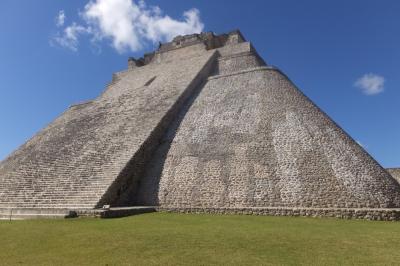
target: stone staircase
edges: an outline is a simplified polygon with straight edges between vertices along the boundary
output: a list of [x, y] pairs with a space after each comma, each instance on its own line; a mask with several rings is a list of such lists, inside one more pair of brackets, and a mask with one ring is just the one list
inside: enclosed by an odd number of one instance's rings
[[[70, 210], [89, 210], [107, 205], [116, 206], [130, 206], [129, 193], [133, 192], [137, 176], [146, 161], [159, 143], [159, 139], [185, 100], [198, 85], [208, 77], [217, 56], [215, 52], [198, 53], [193, 50], [185, 61], [177, 60], [172, 63], [160, 64], [117, 73], [99, 98], [81, 104], [73, 105], [59, 117], [0, 163], [0, 219], [7, 219], [11, 216], [17, 219], [45, 217], [58, 218], [68, 216]], [[185, 74], [179, 69], [185, 67]], [[149, 78], [152, 82], [148, 83]]]
[[[68, 184], [64, 185], [60, 183], [60, 180], [54, 181], [39, 178], [35, 180], [26, 179], [22, 182], [16, 185], [10, 182], [6, 179], [0, 183], [1, 199], [0, 204], [0, 208], [53, 208], [58, 209], [62, 208], [75, 209], [82, 209], [93, 208], [95, 204], [107, 189], [107, 185], [113, 181], [111, 180], [103, 180], [97, 183], [89, 182], [91, 186], [84, 186], [82, 182], [75, 184]], [[90, 181], [89, 179], [85, 181]]]

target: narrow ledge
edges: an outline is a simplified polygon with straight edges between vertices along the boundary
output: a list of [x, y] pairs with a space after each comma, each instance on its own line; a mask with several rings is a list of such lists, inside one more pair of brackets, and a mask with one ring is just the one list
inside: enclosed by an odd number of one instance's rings
[[210, 76], [207, 80], [210, 80], [222, 78], [231, 76], [243, 74], [251, 72], [264, 71], [276, 71], [280, 73], [286, 77], [286, 76], [281, 70], [274, 66], [262, 66], [260, 67], [250, 68], [248, 69], [230, 73], [226, 74]]

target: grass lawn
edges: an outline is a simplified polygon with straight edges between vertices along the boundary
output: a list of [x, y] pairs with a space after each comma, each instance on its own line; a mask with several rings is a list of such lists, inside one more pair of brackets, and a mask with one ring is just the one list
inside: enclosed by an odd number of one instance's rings
[[233, 215], [210, 215], [151, 213], [131, 217], [115, 219], [83, 219], [8, 221], [0, 221], [0, 265], [176, 265], [379, 265], [400, 265], [400, 222], [381, 222], [291, 217], [245, 216]]

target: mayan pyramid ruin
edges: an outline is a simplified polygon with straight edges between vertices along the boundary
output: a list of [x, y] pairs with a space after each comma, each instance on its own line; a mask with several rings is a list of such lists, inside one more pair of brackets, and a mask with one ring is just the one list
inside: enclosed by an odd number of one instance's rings
[[265, 63], [250, 43], [246, 41], [238, 30], [227, 34], [203, 33], [177, 37], [142, 58], [128, 60], [128, 69], [114, 74], [111, 82], [100, 96], [93, 100], [74, 105], [0, 163], [0, 210], [89, 210], [105, 206], [154, 206], [160, 210], [190, 212], [231, 213], [285, 215], [328, 216], [391, 220], [400, 219], [400, 184], [358, 144], [308, 98], [278, 69]]

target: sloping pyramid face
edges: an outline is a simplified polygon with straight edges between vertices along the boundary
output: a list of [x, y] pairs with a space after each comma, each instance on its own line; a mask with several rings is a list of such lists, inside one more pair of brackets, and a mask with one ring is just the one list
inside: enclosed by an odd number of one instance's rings
[[285, 206], [290, 207], [380, 207], [399, 206], [399, 197], [398, 186], [378, 164], [360, 147], [311, 102], [283, 75], [277, 71], [263, 68], [252, 71], [212, 77], [183, 120], [169, 151], [161, 179], [159, 198], [161, 204], [176, 206], [241, 207]]
[[315, 208], [400, 208], [400, 185], [377, 162], [323, 112], [295, 87], [291, 81], [277, 69], [266, 65], [249, 43], [245, 42], [239, 31], [228, 34], [216, 36], [209, 33], [175, 38], [173, 42], [161, 45], [158, 51], [139, 61], [130, 60], [131, 67], [126, 71], [116, 74], [113, 82], [101, 96], [89, 103], [73, 106], [0, 164], [0, 207], [46, 207], [91, 208], [105, 204], [118, 205], [144, 205], [177, 208], [306, 207]]

